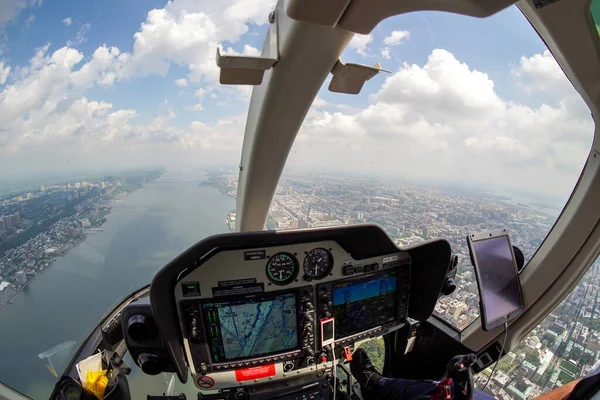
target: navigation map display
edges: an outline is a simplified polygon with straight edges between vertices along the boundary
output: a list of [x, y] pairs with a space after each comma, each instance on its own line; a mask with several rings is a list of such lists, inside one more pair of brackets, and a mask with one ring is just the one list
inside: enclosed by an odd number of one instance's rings
[[333, 316], [335, 320], [335, 326], [336, 338], [341, 338], [391, 322], [396, 319], [397, 311], [396, 293], [397, 289], [397, 271], [391, 272], [382, 272], [356, 280], [347, 281], [333, 286]]
[[214, 362], [221, 362], [262, 356], [296, 349], [299, 345], [297, 326], [296, 303], [296, 295], [291, 293], [276, 295], [266, 295], [259, 298], [253, 298], [237, 299], [233, 301], [225, 301], [204, 303], [202, 307], [210, 351]]

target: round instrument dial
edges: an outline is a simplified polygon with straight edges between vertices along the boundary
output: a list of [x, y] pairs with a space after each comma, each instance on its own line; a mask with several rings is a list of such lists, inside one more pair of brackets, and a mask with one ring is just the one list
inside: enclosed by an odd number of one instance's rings
[[320, 279], [329, 274], [333, 266], [333, 256], [327, 249], [321, 248], [315, 248], [306, 254], [303, 265], [303, 269], [306, 276], [315, 279]]
[[299, 270], [298, 261], [292, 254], [285, 252], [281, 252], [273, 255], [268, 261], [266, 265], [266, 274], [269, 281], [276, 285], [285, 285], [293, 281], [297, 277]]

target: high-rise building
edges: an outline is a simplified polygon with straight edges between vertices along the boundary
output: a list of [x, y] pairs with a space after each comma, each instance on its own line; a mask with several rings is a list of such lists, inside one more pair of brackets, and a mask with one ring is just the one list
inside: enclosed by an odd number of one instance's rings
[[7, 224], [5, 218], [0, 218], [0, 234], [5, 234], [7, 231]]
[[14, 215], [15, 224], [20, 224], [21, 221], [20, 216], [20, 212], [15, 212]]
[[75, 182], [74, 186], [75, 188], [79, 188], [81, 187], [81, 183], [79, 182]]
[[43, 185], [40, 186], [40, 191], [44, 192], [46, 189], [47, 188]]
[[73, 193], [73, 199], [78, 199], [79, 195], [78, 191], [76, 190], [74, 190]]
[[6, 225], [7, 229], [12, 227], [14, 224], [13, 225], [13, 220], [12, 215], [7, 215], [9, 216], [4, 217], [6, 222]]

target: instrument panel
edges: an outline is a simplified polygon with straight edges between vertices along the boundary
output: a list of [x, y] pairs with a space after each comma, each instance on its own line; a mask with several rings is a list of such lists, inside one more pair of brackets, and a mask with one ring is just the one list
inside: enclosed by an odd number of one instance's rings
[[[127, 347], [135, 361], [147, 374], [174, 371], [184, 384], [190, 375], [200, 390], [240, 390], [251, 385], [253, 390], [266, 385], [297, 379], [317, 380], [331, 373], [334, 360], [339, 361], [363, 341], [388, 334], [405, 326], [408, 317], [418, 321], [425, 321], [432, 313], [450, 264], [451, 250], [448, 241], [438, 239], [405, 248], [398, 248], [380, 227], [368, 224], [286, 231], [267, 231], [216, 235], [200, 241], [161, 269], [152, 281], [149, 306], [128, 306], [121, 316]], [[132, 334], [139, 331], [140, 323], [159, 333], [145, 340]]]
[[[179, 277], [174, 293], [186, 355], [196, 380], [207, 375], [214, 379], [216, 389], [246, 382], [245, 375], [252, 377], [250, 383], [259, 383], [264, 378], [278, 379], [291, 372], [296, 374], [313, 373], [332, 360], [331, 349], [321, 347], [320, 321], [334, 317], [336, 358], [341, 358], [343, 346], [353, 346], [355, 341], [380, 335], [400, 327], [407, 316], [410, 278], [410, 255], [402, 250], [357, 261], [335, 241], [314, 242], [224, 251], [215, 254], [199, 268], [190, 269]], [[199, 387], [205, 385], [201, 378]]]

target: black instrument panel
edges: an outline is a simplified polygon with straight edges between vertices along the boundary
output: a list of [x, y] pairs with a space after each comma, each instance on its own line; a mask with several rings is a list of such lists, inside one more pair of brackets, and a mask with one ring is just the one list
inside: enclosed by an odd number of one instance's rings
[[[323, 356], [318, 330], [318, 320], [333, 315], [336, 319], [336, 349], [364, 338], [379, 336], [394, 329], [408, 316], [419, 319], [429, 317], [437, 299], [451, 256], [449, 244], [443, 240], [432, 241], [405, 249], [399, 249], [379, 227], [371, 224], [297, 231], [236, 233], [213, 236], [192, 247], [161, 270], [151, 284], [151, 302], [154, 316], [178, 376], [184, 383], [189, 366], [195, 378], [216, 374], [232, 384], [242, 384], [238, 372], [257, 366], [274, 367], [265, 376], [275, 379], [292, 371], [316, 371]], [[379, 310], [378, 317], [371, 320], [360, 317], [366, 309], [374, 307]], [[260, 327], [273, 326], [280, 333], [271, 335]], [[419, 290], [411, 293], [411, 283], [419, 285]], [[257, 383], [260, 378], [248, 382]]]

